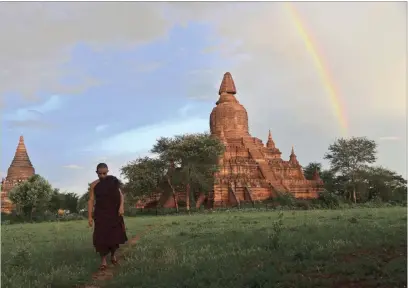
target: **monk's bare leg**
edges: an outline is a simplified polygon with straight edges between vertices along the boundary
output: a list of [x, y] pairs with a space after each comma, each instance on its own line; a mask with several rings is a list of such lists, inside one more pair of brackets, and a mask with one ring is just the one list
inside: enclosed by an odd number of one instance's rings
[[115, 254], [117, 249], [116, 247], [112, 247], [110, 250], [111, 254], [111, 260], [112, 264], [117, 264], [117, 259]]
[[107, 257], [108, 253], [100, 253], [101, 259], [101, 263], [100, 267], [102, 268], [107, 266]]

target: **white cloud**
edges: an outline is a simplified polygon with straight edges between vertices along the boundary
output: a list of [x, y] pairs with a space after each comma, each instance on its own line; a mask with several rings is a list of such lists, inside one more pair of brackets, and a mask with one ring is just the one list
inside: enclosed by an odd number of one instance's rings
[[84, 169], [83, 167], [75, 164], [70, 164], [68, 165], [64, 165], [63, 168], [72, 169], [78, 170], [79, 169]]
[[[0, 2], [0, 37], [2, 41], [0, 48], [0, 95], [10, 92], [15, 93], [20, 93], [27, 99], [33, 99], [40, 90], [57, 93], [72, 93], [78, 90], [82, 90], [94, 84], [94, 80], [84, 76], [82, 71], [70, 71], [64, 66], [70, 59], [70, 54], [75, 45], [79, 43], [85, 43], [96, 49], [108, 46], [119, 48], [127, 48], [156, 39], [165, 35], [171, 26], [164, 16], [163, 4], [157, 3], [111, 3], [107, 2], [101, 3], [80, 2], [74, 3], [14, 3]], [[86, 79], [73, 86], [62, 86], [59, 81], [61, 77], [66, 75], [75, 76], [79, 79]]]
[[102, 162], [107, 164], [109, 168], [109, 174], [113, 175], [124, 181], [126, 180], [121, 176], [120, 169], [129, 162], [139, 157], [152, 156], [148, 151], [139, 150], [140, 151], [133, 153], [116, 154], [111, 156], [101, 157], [97, 157], [93, 159], [83, 159], [83, 165], [81, 165], [82, 169], [72, 169], [65, 171], [64, 176], [51, 184], [57, 188], [59, 188], [63, 191], [68, 191], [76, 193], [80, 195], [84, 194], [87, 190], [88, 186], [88, 183], [90, 183], [97, 179], [95, 171], [97, 164]]
[[64, 102], [60, 95], [53, 95], [42, 103], [21, 108], [11, 112], [5, 114], [3, 119], [6, 125], [10, 129], [20, 128], [43, 129], [50, 129], [54, 127], [52, 123], [44, 121], [42, 117], [47, 113], [61, 109], [64, 103]]
[[208, 119], [196, 118], [182, 118], [175, 121], [167, 121], [141, 127], [120, 133], [108, 138], [98, 140], [98, 142], [87, 148], [90, 151], [113, 154], [127, 154], [138, 153], [141, 151], [146, 151], [150, 150], [157, 140], [161, 137], [169, 137], [181, 134], [188, 133], [203, 132], [208, 130]]
[[53, 95], [47, 99], [47, 100], [40, 104], [32, 105], [22, 108], [20, 108], [12, 112], [8, 113], [4, 115], [4, 120], [9, 121], [22, 121], [35, 120], [42, 116], [46, 113], [57, 110], [61, 109], [63, 105], [63, 100], [60, 95]]

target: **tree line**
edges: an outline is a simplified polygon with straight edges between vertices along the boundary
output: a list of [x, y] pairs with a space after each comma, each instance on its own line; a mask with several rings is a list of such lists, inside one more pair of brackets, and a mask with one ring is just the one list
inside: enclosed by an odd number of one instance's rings
[[[196, 201], [199, 193], [207, 194], [211, 192], [215, 181], [215, 174], [219, 168], [219, 162], [224, 150], [224, 145], [216, 138], [206, 133], [196, 133], [158, 139], [151, 150], [151, 157], [140, 157], [128, 163], [121, 168], [121, 174], [125, 180], [122, 186], [126, 196], [126, 202], [129, 208], [134, 207], [136, 202], [147, 197], [154, 197], [168, 188], [178, 211], [180, 202], [178, 193], [183, 192], [186, 202], [182, 204], [188, 211]], [[311, 179], [317, 169], [324, 183], [324, 193], [352, 203], [363, 203], [369, 201], [374, 201], [406, 203], [407, 197], [407, 181], [401, 175], [384, 167], [375, 165], [377, 158], [377, 143], [365, 137], [338, 138], [328, 147], [328, 151], [324, 155], [324, 159], [328, 160], [329, 165], [328, 169], [323, 169], [321, 163], [313, 162], [302, 168], [306, 179]], [[47, 180], [37, 174], [27, 180], [17, 185], [10, 191], [9, 198], [15, 205], [17, 213], [30, 217], [35, 213], [55, 213], [62, 209], [68, 210], [72, 213], [78, 213], [85, 209], [88, 200], [90, 183], [87, 191], [81, 196], [71, 193], [61, 193], [58, 189], [54, 189]]]
[[407, 198], [407, 180], [396, 172], [381, 166], [375, 165], [377, 158], [377, 143], [365, 137], [353, 137], [348, 139], [340, 138], [328, 147], [328, 151], [324, 154], [324, 159], [328, 160], [330, 165], [328, 169], [322, 169], [322, 164], [317, 162], [309, 163], [304, 169], [304, 174], [307, 179], [311, 179], [314, 171], [318, 171], [324, 183], [324, 187], [327, 192], [332, 193], [347, 201], [355, 203], [363, 203], [369, 201], [380, 201], [387, 202], [391, 201], [398, 202], [406, 202]]

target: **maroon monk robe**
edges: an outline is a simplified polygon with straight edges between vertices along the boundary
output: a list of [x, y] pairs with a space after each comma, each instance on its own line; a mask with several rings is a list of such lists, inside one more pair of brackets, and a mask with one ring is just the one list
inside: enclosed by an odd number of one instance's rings
[[93, 236], [93, 243], [96, 251], [104, 255], [117, 249], [120, 244], [124, 244], [127, 240], [126, 231], [123, 217], [119, 215], [120, 201], [121, 201], [119, 180], [113, 176], [107, 176], [106, 178], [101, 180], [94, 188], [95, 203], [94, 214], [94, 224], [95, 224]]

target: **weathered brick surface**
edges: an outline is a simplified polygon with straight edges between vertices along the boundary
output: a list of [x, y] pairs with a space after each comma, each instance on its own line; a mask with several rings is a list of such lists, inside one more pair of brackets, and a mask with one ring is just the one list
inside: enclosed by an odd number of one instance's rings
[[1, 209], [3, 213], [10, 213], [13, 207], [11, 203], [8, 198], [8, 194], [13, 187], [19, 183], [26, 180], [35, 174], [35, 170], [29, 158], [25, 144], [23, 136], [20, 136], [19, 142], [13, 159], [11, 164], [7, 172], [6, 178], [3, 178], [1, 184]]
[[216, 175], [216, 183], [210, 197], [214, 206], [224, 206], [235, 205], [244, 201], [261, 201], [276, 195], [276, 192], [289, 192], [300, 198], [315, 198], [322, 187], [323, 183], [318, 175], [312, 180], [306, 180], [301, 167], [294, 152], [293, 146], [288, 162], [282, 159], [280, 150], [276, 146], [270, 130], [267, 142], [265, 146], [260, 139], [253, 137], [249, 134], [247, 110], [238, 102], [235, 96], [236, 92], [236, 87], [231, 74], [227, 72], [224, 76], [219, 91], [219, 99], [210, 116], [210, 126], [211, 134], [219, 138], [224, 143], [226, 150], [224, 154], [220, 159], [220, 170]]

